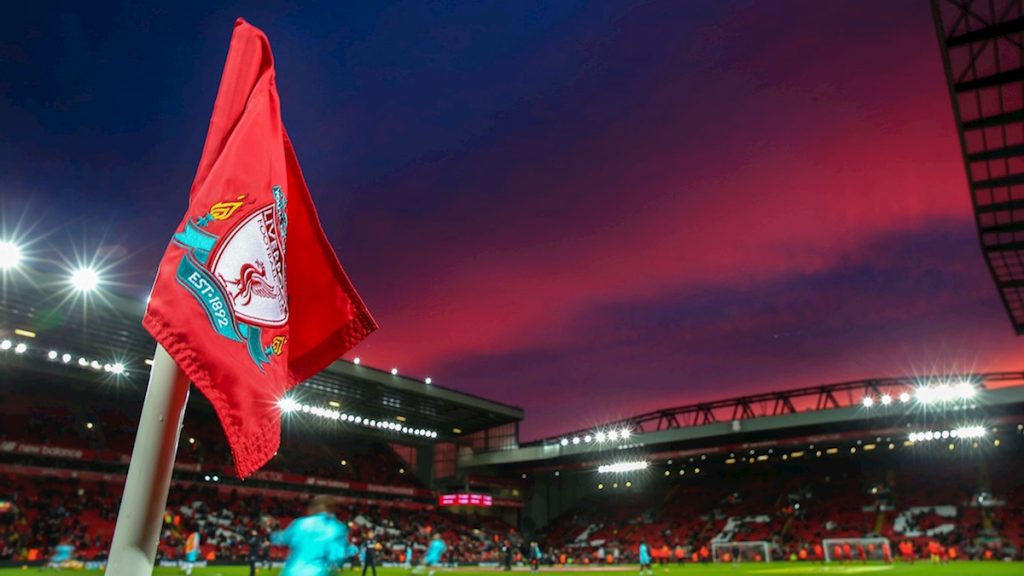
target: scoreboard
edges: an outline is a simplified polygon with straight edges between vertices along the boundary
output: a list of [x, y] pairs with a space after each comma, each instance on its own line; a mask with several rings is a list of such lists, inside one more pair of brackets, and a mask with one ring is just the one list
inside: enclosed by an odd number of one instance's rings
[[491, 507], [493, 504], [492, 496], [484, 494], [472, 493], [451, 493], [439, 495], [438, 505], [443, 507], [454, 506]]

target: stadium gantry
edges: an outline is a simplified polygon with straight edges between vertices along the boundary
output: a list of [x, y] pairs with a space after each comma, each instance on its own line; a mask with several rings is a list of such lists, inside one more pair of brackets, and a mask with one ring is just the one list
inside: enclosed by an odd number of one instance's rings
[[966, 170], [981, 245], [986, 262], [999, 290], [1003, 303], [1018, 334], [1024, 334], [1024, 161], [1024, 16], [1020, 0], [1001, 0], [989, 2], [952, 0], [932, 0], [932, 8], [963, 158]]
[[959, 421], [972, 414], [991, 423], [1004, 419], [1016, 421], [1024, 412], [1024, 372], [892, 377], [814, 386], [661, 409], [528, 443], [511, 450], [465, 452], [459, 460], [460, 466], [470, 468], [511, 465], [528, 467], [591, 458], [613, 451], [619, 454], [628, 449], [640, 453], [679, 447], [721, 450], [722, 445], [743, 442], [771, 441], [789, 436], [804, 437], [819, 434], [898, 429], [912, 425], [934, 428], [947, 422], [955, 415]]

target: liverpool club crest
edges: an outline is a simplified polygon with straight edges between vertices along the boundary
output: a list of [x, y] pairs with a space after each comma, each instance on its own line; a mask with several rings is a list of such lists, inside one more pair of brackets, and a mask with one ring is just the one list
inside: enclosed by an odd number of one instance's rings
[[270, 356], [281, 354], [286, 339], [279, 335], [266, 345], [261, 342], [261, 329], [283, 326], [288, 322], [288, 305], [285, 266], [285, 255], [287, 232], [287, 202], [281, 186], [273, 186], [273, 202], [252, 212], [219, 237], [206, 231], [211, 222], [230, 220], [245, 203], [245, 196], [217, 203], [202, 218], [186, 222], [185, 229], [174, 236], [173, 242], [186, 250], [177, 272], [177, 281], [193, 295], [206, 313], [213, 329], [226, 338], [246, 344], [251, 357], [258, 367], [270, 362]]

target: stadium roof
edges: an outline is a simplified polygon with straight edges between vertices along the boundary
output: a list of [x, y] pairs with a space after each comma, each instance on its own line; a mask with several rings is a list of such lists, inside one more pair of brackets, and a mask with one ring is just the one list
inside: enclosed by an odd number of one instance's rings
[[[156, 343], [140, 325], [145, 305], [142, 299], [132, 300], [107, 292], [83, 295], [65, 289], [57, 282], [29, 282], [29, 278], [7, 278], [0, 297], [0, 364], [28, 375], [69, 377], [89, 381], [109, 381], [145, 387], [148, 377], [148, 364]], [[458, 436], [523, 420], [522, 409], [397, 374], [339, 360], [294, 390], [290, 396], [305, 405], [337, 408], [341, 412], [359, 417], [361, 421], [400, 422], [407, 427], [437, 431], [437, 441], [457, 441]], [[397, 435], [395, 441], [423, 441], [420, 437]], [[361, 429], [359, 422], [352, 420], [353, 429]], [[383, 434], [389, 430], [372, 430]]]
[[965, 2], [957, 0], [932, 0], [932, 7], [970, 191], [982, 250], [1003, 302], [1017, 333], [1024, 334], [1024, 167], [1021, 161], [1024, 157], [1024, 83], [1024, 60], [1021, 49], [1024, 20], [1021, 16], [1019, 4], [1011, 2]]
[[[715, 449], [724, 445], [755, 444], [797, 437], [900, 430], [916, 427], [988, 424], [1008, 417], [1015, 421], [1024, 421], [1024, 372], [945, 376], [888, 378], [825, 385], [670, 408], [543, 440], [511, 450], [466, 454], [459, 458], [459, 465], [465, 467], [505, 466], [532, 467], [619, 457], [624, 454], [642, 454], [680, 449]], [[626, 430], [628, 435], [608, 439], [608, 432]]]

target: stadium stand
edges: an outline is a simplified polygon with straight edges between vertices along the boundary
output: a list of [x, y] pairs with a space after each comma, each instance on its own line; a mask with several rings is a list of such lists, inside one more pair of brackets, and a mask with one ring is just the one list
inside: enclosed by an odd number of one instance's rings
[[920, 446], [885, 449], [871, 455], [851, 454], [815, 457], [800, 462], [776, 460], [775, 464], [745, 463], [712, 467], [701, 474], [681, 479], [673, 467], [664, 466], [666, 482], [660, 482], [661, 469], [635, 479], [639, 492], [603, 483], [599, 494], [590, 496], [554, 520], [545, 530], [546, 542], [578, 559], [605, 557], [599, 550], [618, 549], [630, 559], [643, 538], [656, 550], [671, 550], [668, 560], [675, 560], [677, 547], [689, 561], [708, 541], [739, 542], [766, 540], [772, 543], [777, 558], [797, 557], [814, 559], [814, 546], [826, 538], [881, 536], [894, 544], [908, 539], [923, 558], [931, 541], [945, 548], [956, 547], [962, 558], [982, 558], [988, 550], [1000, 557], [1021, 558], [1024, 483], [1017, 468], [1024, 441], [1018, 433], [1003, 441], [1000, 454], [989, 451], [967, 455], [951, 453], [944, 444], [931, 450]]

